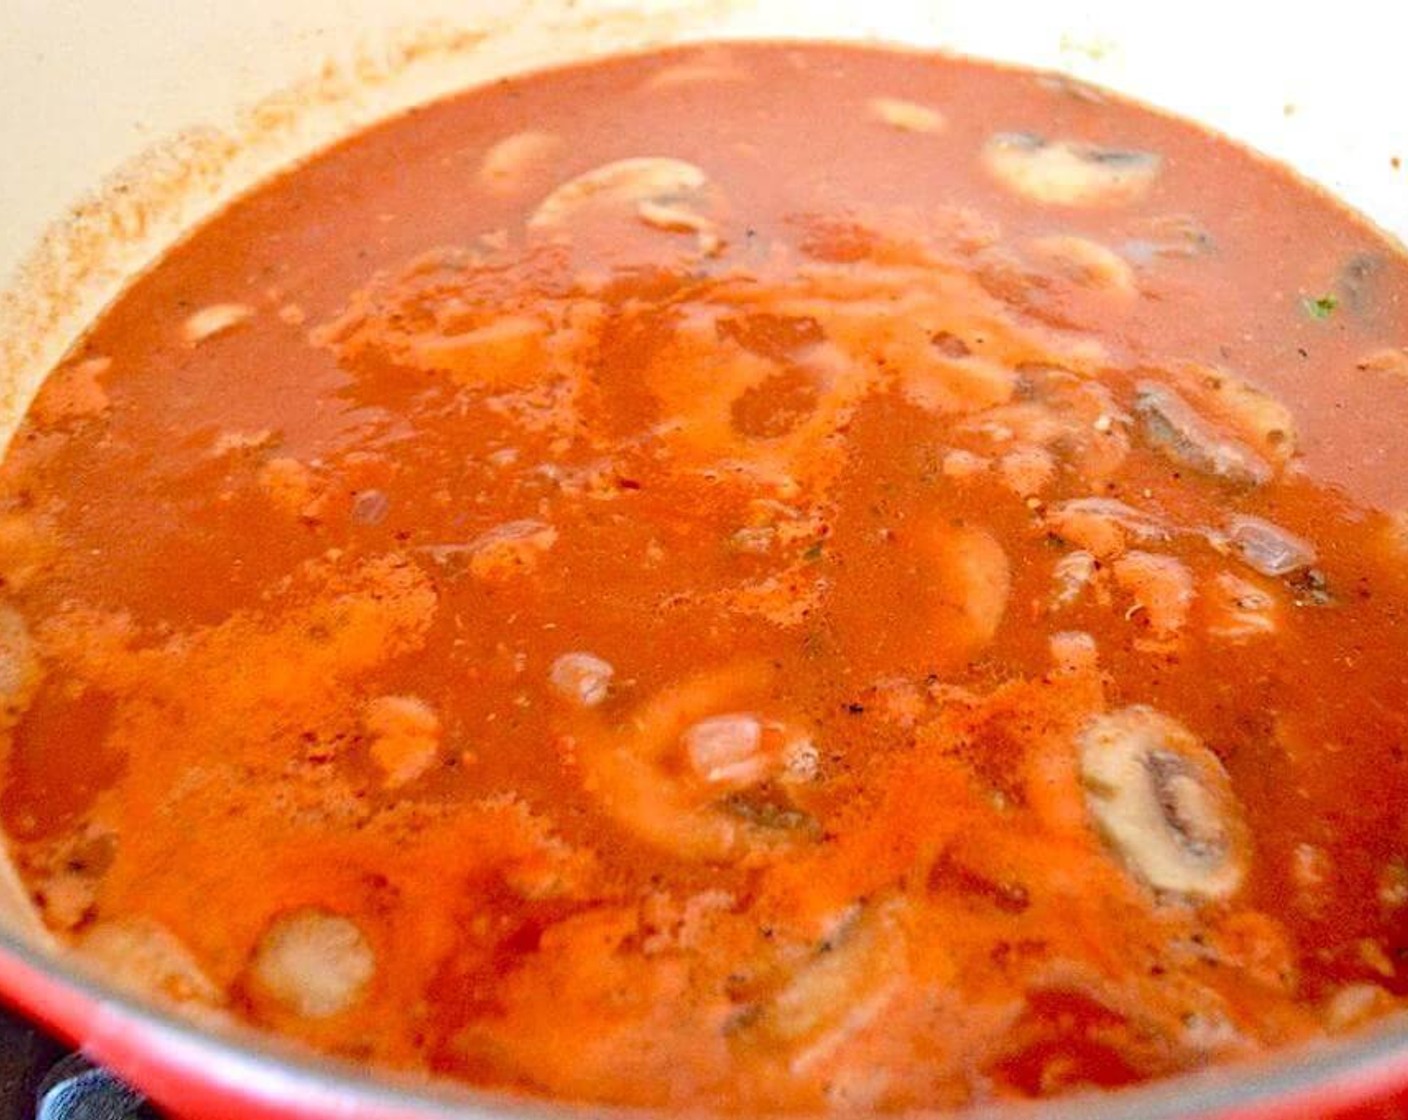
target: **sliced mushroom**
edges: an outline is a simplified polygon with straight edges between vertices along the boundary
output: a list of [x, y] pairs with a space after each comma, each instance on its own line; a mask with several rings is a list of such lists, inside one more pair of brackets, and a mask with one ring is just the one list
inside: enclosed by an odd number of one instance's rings
[[1131, 260], [1139, 264], [1150, 264], [1160, 257], [1191, 258], [1214, 252], [1216, 248], [1215, 240], [1205, 227], [1191, 216], [1172, 214], [1152, 218], [1140, 227], [1140, 235], [1124, 243], [1121, 250]]
[[78, 940], [78, 948], [83, 957], [99, 967], [103, 978], [116, 985], [139, 994], [179, 1003], [215, 1005], [222, 1002], [221, 992], [205, 973], [187, 946], [164, 926], [150, 920], [134, 919], [100, 921]]
[[907, 100], [888, 97], [875, 97], [868, 102], [868, 107], [872, 115], [885, 124], [902, 131], [925, 134], [937, 133], [945, 127], [946, 122], [942, 113], [929, 106]]
[[1102, 836], [1134, 873], [1155, 889], [1202, 899], [1226, 898], [1238, 891], [1247, 869], [1247, 836], [1229, 779], [1219, 760], [1181, 723], [1146, 706], [1134, 706], [1096, 717], [1079, 735], [1080, 764], [1087, 805]]
[[1283, 465], [1295, 455], [1298, 445], [1297, 425], [1290, 409], [1272, 394], [1253, 384], [1241, 375], [1222, 368], [1193, 363], [1174, 363], [1166, 372], [1180, 391], [1186, 394], [1192, 404], [1229, 428], [1257, 454], [1273, 465]]
[[43, 671], [27, 626], [21, 615], [12, 607], [0, 603], [0, 731], [14, 726], [28, 708], [41, 681]]
[[1123, 552], [1131, 540], [1147, 543], [1161, 543], [1172, 539], [1174, 529], [1154, 516], [1115, 499], [1099, 497], [1071, 499], [1047, 510], [1046, 523], [1050, 531], [1102, 559], [1107, 559]]
[[1028, 252], [1065, 277], [1084, 287], [1105, 292], [1123, 301], [1133, 300], [1138, 293], [1134, 272], [1128, 261], [1106, 246], [1087, 238], [1071, 235], [1048, 235], [1034, 240], [1028, 244]]
[[720, 813], [746, 823], [747, 827], [756, 833], [771, 833], [783, 842], [821, 839], [822, 829], [816, 818], [805, 811], [797, 808], [787, 798], [775, 796], [770, 790], [761, 788], [729, 794], [718, 803]]
[[1115, 581], [1129, 595], [1157, 638], [1168, 638], [1180, 632], [1186, 623], [1195, 595], [1194, 581], [1191, 573], [1183, 562], [1173, 556], [1133, 550], [1113, 561], [1112, 568]]
[[1078, 101], [1093, 105], [1103, 105], [1109, 103], [1106, 95], [1098, 88], [1065, 74], [1043, 74], [1037, 80], [1038, 85], [1044, 89]]
[[210, 339], [229, 332], [253, 318], [254, 309], [247, 305], [235, 303], [221, 303], [205, 307], [191, 314], [183, 323], [182, 332], [185, 341], [192, 346], [196, 346]]
[[814, 778], [819, 766], [819, 752], [809, 739], [793, 727], [749, 713], [728, 713], [699, 720], [684, 731], [680, 741], [690, 765], [697, 777], [713, 786], [737, 790], [752, 786], [770, 777], [789, 783], [805, 782]]
[[302, 1018], [326, 1019], [350, 1008], [363, 996], [377, 969], [373, 951], [358, 926], [345, 917], [315, 908], [302, 908], [279, 917], [263, 935], [251, 963], [251, 976], [258, 993]]
[[712, 784], [733, 787], [746, 787], [759, 781], [770, 768], [770, 761], [763, 751], [763, 724], [756, 715], [741, 713], [708, 717], [694, 724], [684, 732], [680, 741], [697, 776]]
[[638, 219], [646, 225], [667, 232], [696, 234], [700, 251], [707, 255], [715, 255], [722, 246], [722, 241], [712, 220], [682, 204], [643, 200], [637, 204], [636, 212]]
[[374, 526], [380, 524], [390, 511], [391, 501], [388, 495], [379, 489], [372, 488], [358, 492], [353, 501], [350, 513], [350, 519], [355, 525]]
[[699, 237], [702, 251], [717, 250], [718, 240], [713, 221], [701, 210], [711, 182], [704, 171], [692, 163], [665, 157], [633, 157], [598, 166], [560, 185], [543, 200], [527, 220], [529, 230], [545, 231], [565, 229], [570, 222], [583, 216], [589, 208], [603, 204], [625, 208], [646, 224], [669, 231], [692, 232]]
[[1310, 566], [1316, 561], [1316, 550], [1312, 544], [1270, 522], [1256, 516], [1238, 515], [1229, 522], [1226, 542], [1236, 556], [1258, 573], [1272, 577], [1280, 577]]
[[1150, 445], [1178, 464], [1239, 486], [1251, 487], [1265, 484], [1272, 476], [1271, 467], [1244, 442], [1218, 433], [1178, 392], [1167, 386], [1151, 381], [1142, 381], [1137, 384], [1134, 410], [1141, 423], [1141, 431]]
[[1297, 607], [1313, 607], [1322, 608], [1335, 606], [1339, 601], [1331, 586], [1325, 573], [1320, 568], [1309, 568], [1302, 571], [1295, 571], [1285, 578], [1285, 582], [1293, 593], [1293, 601]]
[[1131, 203], [1145, 193], [1159, 172], [1161, 157], [1149, 152], [1106, 148], [1070, 140], [1051, 141], [1030, 133], [1002, 133], [991, 138], [984, 147], [981, 161], [990, 174], [1015, 194], [1040, 203], [1078, 207], [1111, 206]]
[[1052, 609], [1060, 609], [1071, 606], [1079, 599], [1095, 578], [1099, 565], [1093, 553], [1080, 549], [1063, 556], [1054, 566], [1053, 573], [1054, 590], [1051, 601]]
[[667, 90], [685, 86], [712, 83], [743, 83], [751, 80], [748, 71], [743, 68], [723, 49], [717, 49], [665, 67], [652, 74], [642, 85], [643, 89], [651, 91]]
[[375, 698], [368, 704], [364, 713], [364, 724], [372, 740], [369, 751], [372, 760], [382, 770], [386, 788], [396, 788], [420, 778], [434, 764], [440, 749], [441, 724], [433, 709], [425, 701], [413, 696], [388, 695]]
[[739, 1035], [770, 1049], [780, 1049], [790, 1054], [792, 1069], [802, 1068], [827, 1053], [846, 1036], [860, 1030], [877, 1016], [906, 980], [908, 969], [903, 902], [894, 901], [842, 915], [834, 933], [822, 940], [772, 996], [753, 1009]]
[[588, 788], [611, 818], [646, 842], [688, 859], [721, 860], [755, 848], [764, 850], [799, 842], [816, 834], [816, 823], [793, 798], [818, 773], [820, 756], [802, 725], [766, 713], [754, 704], [767, 701], [768, 667], [748, 663], [709, 673], [664, 689], [642, 704], [619, 725], [584, 726], [577, 742]]
[[565, 140], [555, 134], [536, 130], [526, 130], [511, 134], [498, 141], [487, 150], [481, 162], [479, 176], [481, 183], [491, 192], [503, 195], [512, 194], [524, 188], [532, 177], [546, 166], [566, 148]]
[[634, 157], [601, 165], [579, 175], [561, 185], [545, 198], [529, 218], [529, 226], [536, 227], [565, 223], [585, 202], [607, 200], [632, 203], [647, 200], [668, 200], [701, 190], [709, 183], [708, 176], [697, 165], [666, 157]]
[[797, 785], [816, 781], [821, 771], [821, 755], [817, 746], [808, 737], [795, 737], [782, 751], [782, 767], [777, 780], [785, 785]]
[[577, 651], [561, 655], [553, 663], [549, 671], [549, 681], [553, 689], [565, 699], [582, 707], [596, 707], [608, 698], [615, 670], [610, 663], [590, 653]]
[[1215, 638], [1236, 643], [1273, 634], [1277, 631], [1278, 606], [1276, 598], [1266, 590], [1247, 580], [1226, 572], [1218, 574], [1206, 591], [1209, 615], [1208, 634]]
[[1344, 304], [1355, 314], [1372, 321], [1385, 306], [1396, 306], [1398, 299], [1384, 257], [1371, 253], [1359, 253], [1350, 258], [1341, 269], [1335, 287]]

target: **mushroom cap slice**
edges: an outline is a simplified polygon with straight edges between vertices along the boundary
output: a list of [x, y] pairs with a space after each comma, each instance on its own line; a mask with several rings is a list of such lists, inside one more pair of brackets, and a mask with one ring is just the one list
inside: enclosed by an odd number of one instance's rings
[[1311, 543], [1271, 522], [1251, 515], [1236, 515], [1229, 520], [1226, 540], [1231, 549], [1246, 565], [1262, 575], [1273, 577], [1284, 576], [1312, 565], [1317, 557], [1315, 548]]
[[1075, 207], [1115, 206], [1132, 203], [1146, 192], [1160, 171], [1161, 157], [1151, 152], [1106, 148], [1070, 140], [1051, 140], [1029, 133], [1004, 133], [993, 136], [984, 146], [981, 157], [985, 170], [1012, 192], [1037, 203]]
[[667, 157], [632, 157], [597, 166], [565, 182], [552, 191], [531, 214], [527, 222], [529, 229], [542, 230], [564, 226], [589, 204], [605, 201], [626, 205], [679, 203], [701, 193], [709, 184], [709, 177], [701, 168], [689, 162]]
[[586, 651], [572, 651], [559, 656], [550, 666], [548, 677], [552, 690], [569, 703], [585, 708], [597, 707], [609, 697], [615, 670], [611, 663]]
[[1079, 735], [1080, 765], [1087, 805], [1102, 836], [1133, 872], [1155, 889], [1205, 900], [1225, 898], [1239, 890], [1247, 868], [1249, 840], [1229, 779], [1219, 760], [1183, 724], [1142, 704], [1099, 715]]
[[376, 972], [376, 958], [361, 930], [350, 919], [316, 908], [303, 908], [277, 918], [262, 937], [252, 960], [251, 972], [258, 989], [289, 1011], [306, 1019], [324, 1019], [341, 1013], [359, 1001]]
[[1271, 466], [1250, 447], [1240, 440], [1223, 434], [1206, 421], [1177, 391], [1161, 383], [1145, 380], [1137, 383], [1134, 410], [1146, 443], [1174, 462], [1236, 486], [1249, 488], [1264, 485], [1274, 476]]

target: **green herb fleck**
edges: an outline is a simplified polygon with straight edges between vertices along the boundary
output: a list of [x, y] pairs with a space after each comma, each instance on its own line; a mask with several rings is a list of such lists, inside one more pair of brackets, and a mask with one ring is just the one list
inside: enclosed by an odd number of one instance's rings
[[1328, 320], [1338, 307], [1338, 298], [1332, 294], [1325, 294], [1316, 298], [1304, 297], [1302, 302], [1308, 314], [1313, 318], [1320, 320]]
[[813, 544], [804, 551], [802, 555], [802, 559], [807, 562], [817, 562], [823, 557], [823, 543], [819, 541]]

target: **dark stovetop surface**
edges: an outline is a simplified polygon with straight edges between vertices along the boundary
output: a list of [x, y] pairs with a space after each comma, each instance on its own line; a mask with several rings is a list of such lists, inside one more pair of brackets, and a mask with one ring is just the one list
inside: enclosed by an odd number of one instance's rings
[[95, 1068], [26, 1021], [0, 1006], [0, 1120], [156, 1120], [142, 1099], [104, 1071]]

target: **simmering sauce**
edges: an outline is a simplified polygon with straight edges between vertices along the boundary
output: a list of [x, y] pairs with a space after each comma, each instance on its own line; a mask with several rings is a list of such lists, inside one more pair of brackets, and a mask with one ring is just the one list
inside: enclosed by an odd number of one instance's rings
[[1061, 79], [949, 59], [846, 48], [764, 45], [683, 50], [528, 77], [470, 92], [373, 129], [244, 197], [136, 280], [48, 381], [12, 444], [0, 481], [0, 822], [48, 926], [107, 976], [210, 1020], [242, 1020], [345, 1058], [553, 1098], [736, 1111], [952, 1106], [1126, 1085], [1348, 1030], [1399, 1010], [1408, 992], [1408, 465], [1408, 260], [1383, 237], [1287, 173], [1203, 131]]

